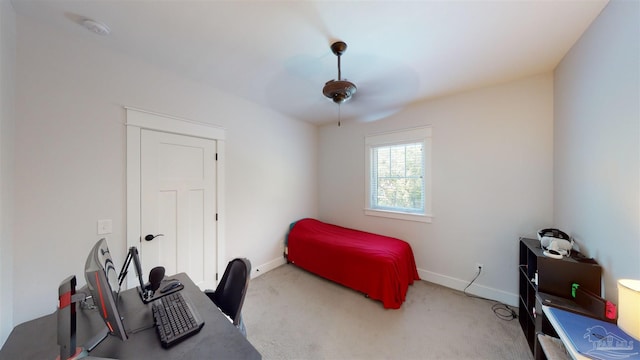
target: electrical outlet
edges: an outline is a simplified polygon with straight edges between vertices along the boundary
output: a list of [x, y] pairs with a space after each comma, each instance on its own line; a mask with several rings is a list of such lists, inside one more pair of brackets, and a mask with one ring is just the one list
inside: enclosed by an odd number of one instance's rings
[[481, 271], [484, 267], [482, 263], [476, 263], [475, 266], [475, 271]]

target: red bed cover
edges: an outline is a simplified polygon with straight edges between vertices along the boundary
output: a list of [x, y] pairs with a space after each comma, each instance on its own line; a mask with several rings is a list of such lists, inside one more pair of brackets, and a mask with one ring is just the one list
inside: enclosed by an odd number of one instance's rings
[[292, 225], [288, 237], [288, 260], [301, 268], [361, 292], [376, 300], [381, 300], [385, 308], [398, 309], [404, 301], [409, 285], [419, 278], [412, 250], [409, 244], [403, 240], [342, 227], [307, 218], [298, 221]]

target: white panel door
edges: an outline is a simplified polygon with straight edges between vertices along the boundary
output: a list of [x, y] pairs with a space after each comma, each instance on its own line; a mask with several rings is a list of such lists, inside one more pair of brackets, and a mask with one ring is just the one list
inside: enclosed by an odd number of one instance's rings
[[[214, 140], [141, 129], [141, 229], [142, 235], [140, 251], [144, 274], [148, 274], [151, 268], [164, 265], [167, 275], [184, 272], [202, 289], [215, 289], [216, 258], [216, 176], [215, 171], [216, 141]], [[152, 241], [145, 241], [147, 235], [156, 236]]]

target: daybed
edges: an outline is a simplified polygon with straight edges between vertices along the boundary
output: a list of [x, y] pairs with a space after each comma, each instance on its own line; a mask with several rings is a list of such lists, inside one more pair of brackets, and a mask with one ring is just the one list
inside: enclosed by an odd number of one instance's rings
[[409, 285], [419, 278], [412, 250], [407, 242], [394, 238], [342, 227], [307, 218], [298, 221], [292, 224], [287, 238], [287, 261], [303, 269], [363, 293], [372, 299], [380, 300], [385, 308], [398, 309], [404, 302]]

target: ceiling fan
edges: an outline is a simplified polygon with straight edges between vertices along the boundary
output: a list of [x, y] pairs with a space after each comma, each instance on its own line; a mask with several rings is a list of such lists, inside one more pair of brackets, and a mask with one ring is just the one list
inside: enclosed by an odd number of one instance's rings
[[337, 56], [338, 70], [338, 80], [328, 80], [323, 88], [323, 94], [337, 104], [341, 104], [350, 99], [357, 89], [356, 85], [346, 80], [341, 80], [341, 70], [340, 63], [341, 55], [347, 50], [347, 43], [340, 41], [332, 43], [331, 48], [332, 52]]

